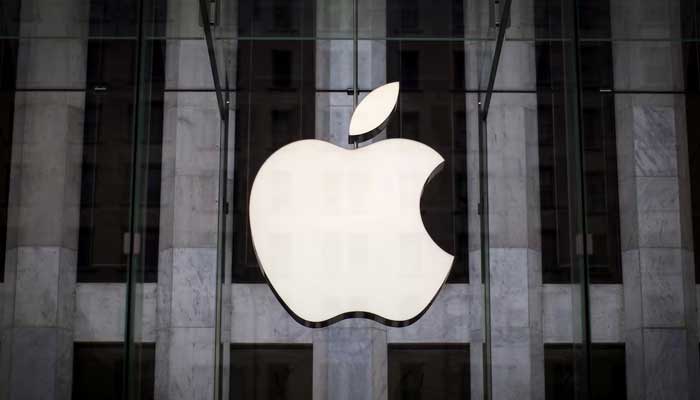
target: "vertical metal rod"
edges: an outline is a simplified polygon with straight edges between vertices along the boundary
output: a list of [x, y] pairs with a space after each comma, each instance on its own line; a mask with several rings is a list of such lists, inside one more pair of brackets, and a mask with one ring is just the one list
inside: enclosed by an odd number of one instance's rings
[[[582, 251], [582, 263], [578, 277], [580, 282], [582, 301], [581, 313], [583, 329], [584, 365], [584, 393], [582, 398], [591, 399], [592, 392], [591, 371], [592, 366], [591, 353], [590, 299], [590, 276], [588, 256], [588, 224], [586, 212], [587, 208], [585, 180], [585, 164], [584, 136], [581, 128], [583, 117], [582, 113], [583, 95], [583, 87], [581, 75], [579, 17], [579, 0], [573, 0], [571, 4], [573, 8], [572, 12], [573, 24], [573, 57], [575, 73], [576, 97], [574, 116], [575, 120], [573, 125], [574, 133], [578, 133], [577, 149], [578, 161], [577, 169], [580, 179], [574, 179], [574, 183], [579, 191], [580, 200]], [[575, 278], [572, 273], [571, 279]]]
[[[222, 365], [221, 364], [221, 348], [222, 310], [223, 306], [222, 297], [222, 287], [225, 283], [224, 277], [226, 241], [226, 221], [228, 208], [227, 203], [227, 191], [228, 141], [228, 112], [226, 112], [226, 118], [220, 122], [219, 175], [218, 214], [217, 239], [217, 262], [216, 285], [216, 297], [214, 349], [214, 400], [220, 399], [220, 390], [222, 383], [220, 377]], [[229, 105], [229, 93], [227, 90], [226, 95], [225, 105]]]
[[358, 18], [358, 0], [353, 0], [353, 110], [357, 107], [358, 103], [358, 31], [359, 27]]
[[511, 4], [513, 0], [506, 0], [503, 7], [500, 20], [495, 52], [493, 56], [485, 98], [479, 114], [479, 145], [480, 205], [479, 210], [480, 214], [481, 242], [481, 263], [483, 268], [484, 294], [484, 397], [487, 400], [492, 400], [492, 341], [491, 324], [490, 256], [489, 248], [490, 244], [489, 221], [488, 171], [487, 120], [496, 77], [506, 31], [509, 24]]
[[144, 27], [145, 11], [145, 0], [139, 0], [137, 10], [137, 29], [136, 58], [134, 67], [136, 88], [134, 92], [134, 106], [135, 114], [132, 124], [132, 144], [130, 164], [130, 177], [129, 234], [129, 238], [126, 277], [126, 303], [124, 333], [124, 357], [122, 387], [122, 399], [127, 400], [131, 397], [131, 393], [135, 391], [135, 375], [138, 371], [133, 370], [137, 356], [135, 349], [134, 337], [136, 314], [136, 293], [137, 272], [141, 259], [135, 252], [135, 242], [142, 235], [136, 235], [140, 227], [139, 218], [141, 201], [139, 193], [139, 188], [143, 178], [138, 165], [148, 165], [148, 163], [139, 163], [141, 155], [141, 128], [146, 126], [146, 104], [144, 100], [145, 82], [145, 69], [146, 52]]
[[226, 203], [227, 134], [228, 114], [228, 106], [222, 91], [213, 39], [209, 9], [210, 4], [209, 0], [199, 0], [199, 9], [208, 52], [210, 65], [221, 122], [220, 126], [219, 194], [217, 199], [218, 203], [217, 250], [216, 293], [216, 300], [214, 342], [213, 348], [214, 372], [213, 399], [219, 400], [219, 388], [221, 384], [219, 375], [221, 371], [220, 360], [221, 325], [220, 304], [222, 283], [219, 272], [225, 261], [225, 225], [226, 217], [224, 212]]
[[491, 369], [492, 349], [491, 336], [490, 269], [489, 203], [488, 190], [488, 158], [487, 135], [487, 120], [479, 118], [479, 146], [479, 200], [481, 251], [481, 260], [484, 290], [484, 344], [483, 348], [484, 352], [483, 356], [484, 374], [484, 399], [491, 400], [492, 396], [492, 373]]

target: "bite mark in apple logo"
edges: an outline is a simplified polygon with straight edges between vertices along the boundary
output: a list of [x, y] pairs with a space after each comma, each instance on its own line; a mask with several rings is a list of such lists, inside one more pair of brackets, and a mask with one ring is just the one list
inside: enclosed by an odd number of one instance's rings
[[[435, 244], [424, 227], [420, 212], [420, 199], [425, 185], [442, 167], [444, 160], [436, 151], [421, 143], [406, 139], [387, 139], [356, 149], [345, 149], [324, 141], [311, 139], [297, 141], [284, 146], [270, 156], [257, 173], [250, 193], [249, 218], [254, 249], [263, 273], [279, 300], [295, 319], [306, 326], [321, 327], [351, 317], [369, 318], [391, 326], [405, 326], [414, 322], [426, 311], [447, 279], [454, 257]], [[393, 82], [382, 86], [369, 93], [353, 113], [350, 125], [350, 143], [358, 143], [374, 136], [385, 126], [398, 101], [399, 83]]]

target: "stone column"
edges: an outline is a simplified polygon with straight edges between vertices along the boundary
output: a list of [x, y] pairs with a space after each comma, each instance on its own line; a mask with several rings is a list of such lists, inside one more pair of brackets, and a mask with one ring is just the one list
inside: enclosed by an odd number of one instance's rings
[[71, 395], [73, 340], [73, 322], [79, 217], [85, 81], [87, 53], [88, 3], [76, 1], [60, 2], [45, 0], [24, 0], [21, 6], [20, 36], [41, 38], [20, 40], [19, 45], [17, 87], [28, 90], [16, 93], [12, 157], [7, 261], [2, 306], [0, 376], [0, 399], [69, 399]]
[[[369, 320], [346, 320], [326, 328], [315, 330], [312, 335], [314, 348], [313, 363], [314, 400], [337, 399], [379, 400], [387, 398], [387, 332], [385, 326]], [[316, 45], [316, 87], [322, 89], [352, 89], [354, 68], [353, 57], [353, 41], [347, 39], [353, 36], [353, 17], [352, 2], [318, 1], [317, 6], [317, 22], [316, 35], [322, 37], [338, 37], [344, 40], [319, 40]], [[348, 129], [353, 110], [353, 92], [318, 92], [316, 96], [316, 137], [343, 147], [348, 147]], [[358, 41], [358, 87], [363, 90], [371, 90], [386, 83], [386, 46], [383, 40]], [[385, 1], [360, 0], [358, 4], [358, 28], [360, 37], [383, 37], [386, 23]], [[373, 140], [380, 140], [386, 135], [382, 133]]]
[[[540, 228], [537, 99], [535, 93], [505, 93], [493, 95], [486, 127], [488, 146], [488, 175], [490, 254], [490, 294], [492, 395], [494, 400], [513, 399], [544, 399], [544, 355], [541, 317], [542, 287]], [[495, 88], [502, 90], [534, 90], [536, 83], [535, 52], [534, 43], [527, 41], [512, 41], [505, 43], [499, 64]], [[513, 2], [508, 37], [534, 37], [533, 5], [531, 1]]]
[[387, 386], [387, 334], [386, 327], [378, 323], [362, 319], [343, 320], [327, 328], [320, 329], [313, 331], [313, 380], [314, 384], [313, 393], [313, 400], [353, 400], [357, 399], [376, 400], [386, 399], [388, 391]]
[[540, 399], [544, 397], [544, 361], [541, 318], [542, 283], [541, 270], [541, 255], [539, 241], [539, 216], [537, 132], [536, 99], [534, 94], [508, 94], [495, 96], [488, 119], [489, 194], [490, 212], [490, 302], [493, 399], [517, 399], [526, 394], [527, 398]]
[[[173, 400], [182, 399], [209, 399], [213, 398], [215, 365], [214, 352], [216, 298], [218, 187], [220, 118], [214, 91], [175, 91], [185, 89], [214, 89], [207, 50], [199, 20], [199, 4], [197, 0], [171, 0], [168, 5], [167, 36], [171, 38], [166, 45], [166, 90], [164, 102], [163, 158], [161, 204], [160, 250], [157, 293], [156, 398]], [[187, 37], [203, 38], [197, 40], [179, 39]]]
[[[692, 249], [692, 237], [684, 99], [684, 95], [618, 93], [615, 97], [615, 107], [620, 199], [625, 325], [627, 388], [629, 399], [698, 399], [698, 347], [695, 282]], [[613, 42], [615, 91], [668, 91], [683, 90], [682, 49], [680, 42], [640, 41]], [[680, 38], [680, 1], [652, 0], [624, 1], [611, 0], [612, 36], [637, 39]]]

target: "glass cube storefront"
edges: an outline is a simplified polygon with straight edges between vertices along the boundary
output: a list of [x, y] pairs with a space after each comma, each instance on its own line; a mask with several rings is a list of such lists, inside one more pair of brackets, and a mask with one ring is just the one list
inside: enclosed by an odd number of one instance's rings
[[[0, 399], [396, 400], [401, 399], [700, 399], [699, 341], [700, 259], [693, 249], [700, 240], [700, 115], [700, 4], [695, 0], [3, 0], [0, 4], [0, 259]], [[400, 82], [399, 101], [384, 130], [359, 148], [396, 137], [427, 144], [445, 160], [442, 170], [423, 188], [419, 214], [432, 240], [455, 258], [448, 278], [422, 317], [405, 327], [357, 315], [322, 327], [307, 326], [289, 312], [263, 274], [253, 244], [249, 220], [251, 186], [264, 161], [285, 144], [315, 138], [351, 150], [347, 134], [354, 108], [374, 89], [388, 82]], [[354, 234], [328, 266], [352, 274], [367, 252], [367, 238]], [[416, 253], [406, 245], [407, 265]]]

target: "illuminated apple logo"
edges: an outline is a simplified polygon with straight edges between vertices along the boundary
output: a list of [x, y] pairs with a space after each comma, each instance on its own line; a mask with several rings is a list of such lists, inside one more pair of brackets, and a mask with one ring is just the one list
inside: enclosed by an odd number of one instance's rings
[[[302, 323], [309, 326], [323, 326], [350, 317], [372, 318], [388, 325], [407, 325], [418, 319], [436, 296], [446, 279], [454, 258], [434, 243], [423, 225], [420, 212], [420, 200], [424, 186], [445, 162], [436, 151], [421, 143], [405, 139], [387, 139], [361, 148], [347, 149], [319, 140], [301, 140], [282, 147], [269, 157], [259, 170], [251, 189], [249, 215], [253, 243], [259, 263], [273, 290], [286, 308]], [[350, 125], [350, 143], [366, 140], [383, 129], [398, 100], [399, 83], [390, 83], [376, 89], [367, 95], [354, 112]]]

